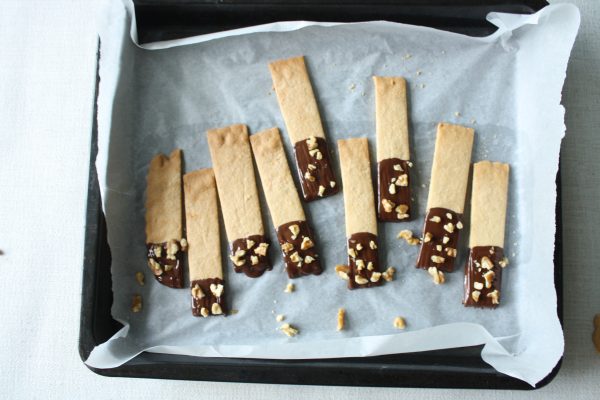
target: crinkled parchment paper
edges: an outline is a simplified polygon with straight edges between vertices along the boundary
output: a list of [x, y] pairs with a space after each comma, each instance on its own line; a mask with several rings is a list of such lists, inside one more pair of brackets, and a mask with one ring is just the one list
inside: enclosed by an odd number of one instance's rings
[[[563, 335], [556, 313], [556, 294], [554, 285], [555, 183], [560, 143], [565, 131], [561, 94], [568, 58], [579, 24], [579, 11], [572, 5], [552, 5], [533, 15], [489, 14], [488, 19], [500, 29], [487, 38], [473, 38], [423, 27], [384, 22], [346, 24], [280, 23], [138, 47], [134, 41], [137, 36], [126, 8], [116, 0], [106, 11], [101, 27], [98, 173], [112, 256], [114, 302], [111, 314], [126, 326], [107, 342], [95, 348], [86, 364], [103, 369], [120, 365], [143, 351], [204, 356], [271, 358], [285, 359], [366, 356], [486, 344], [481, 357], [497, 370], [536, 385], [555, 365], [563, 353]], [[189, 289], [172, 290], [155, 282], [146, 267], [144, 236], [144, 189], [148, 163], [154, 154], [183, 148], [186, 171], [211, 166], [205, 135], [206, 129], [245, 122], [253, 133], [274, 126], [285, 129], [267, 67], [269, 61], [299, 55], [305, 55], [337, 168], [337, 138], [369, 136], [374, 168], [374, 94], [371, 75], [402, 75], [409, 82], [409, 105], [415, 203], [420, 213], [412, 223], [379, 225], [381, 266], [396, 266], [398, 278], [380, 288], [350, 291], [334, 272], [334, 266], [346, 260], [342, 194], [308, 204], [306, 212], [315, 231], [326, 271], [321, 275], [294, 280], [297, 290], [291, 295], [283, 291], [288, 281], [277, 245], [271, 251], [274, 269], [258, 279], [250, 279], [225, 266], [229, 305], [240, 312], [226, 318], [195, 318], [191, 316]], [[488, 159], [511, 163], [510, 192], [505, 252], [512, 262], [504, 273], [502, 305], [494, 311], [463, 308], [461, 301], [468, 228], [464, 230], [456, 271], [448, 276], [445, 286], [434, 286], [426, 272], [414, 268], [418, 248], [395, 239], [399, 229], [410, 229], [420, 234], [426, 203], [436, 124], [441, 121], [472, 126], [476, 132], [473, 161]], [[276, 314], [282, 314], [302, 332], [290, 339], [277, 330]], [[335, 331], [337, 308], [347, 308], [347, 330]], [[141, 313], [130, 313], [132, 294], [142, 293], [145, 307]], [[263, 218], [272, 243], [277, 239], [263, 200]], [[391, 321], [400, 314], [408, 321], [406, 331], [395, 330]], [[146, 272], [146, 285], [140, 288], [133, 276], [137, 270]], [[284, 133], [287, 153], [292, 161], [292, 147]], [[226, 240], [223, 236], [223, 253], [226, 260]]]

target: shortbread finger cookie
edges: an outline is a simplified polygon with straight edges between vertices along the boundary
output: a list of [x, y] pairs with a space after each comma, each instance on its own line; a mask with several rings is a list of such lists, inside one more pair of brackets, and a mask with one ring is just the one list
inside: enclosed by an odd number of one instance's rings
[[457, 254], [459, 231], [463, 228], [462, 219], [468, 180], [474, 134], [474, 130], [463, 126], [440, 123], [438, 125], [427, 208], [423, 233], [422, 245], [416, 267], [427, 269], [435, 276], [437, 271], [452, 272]]
[[474, 163], [471, 203], [471, 216], [469, 245], [470, 251], [468, 260], [465, 267], [464, 296], [463, 302], [465, 306], [485, 308], [496, 308], [500, 303], [502, 272], [509, 263], [503, 252], [508, 192], [509, 164], [486, 161]]
[[278, 128], [273, 128], [250, 136], [251, 145], [258, 168], [270, 213], [277, 232], [278, 241], [281, 247], [288, 277], [293, 278], [312, 274], [319, 275], [322, 271], [318, 254], [315, 245], [315, 238], [307, 221], [287, 163], [286, 157]]
[[349, 289], [377, 286], [383, 283], [379, 266], [377, 236], [377, 224], [374, 201], [374, 196], [371, 178], [370, 159], [369, 155], [368, 142], [366, 138], [338, 140], [338, 148], [344, 188], [345, 221], [348, 246], [348, 285]]
[[381, 221], [396, 222], [410, 219], [410, 207], [411, 201], [409, 168], [413, 165], [410, 160], [406, 82], [402, 77], [382, 77], [374, 76], [376, 107], [376, 121], [378, 184], [378, 216]]
[[257, 277], [262, 275], [264, 271], [272, 269], [267, 254], [269, 243], [265, 237], [258, 196], [247, 129], [246, 125], [233, 125], [224, 128], [209, 130], [207, 135], [219, 197], [227, 235], [230, 245], [231, 253], [230, 257], [236, 272], [243, 272], [250, 277]]
[[193, 316], [225, 315], [227, 311], [225, 300], [225, 283], [223, 279], [222, 261], [220, 250], [220, 233], [218, 217], [217, 190], [213, 170], [209, 168], [194, 171], [184, 175], [185, 212], [186, 218], [186, 229], [188, 245], [188, 257], [189, 273], [192, 301], [192, 312]]
[[176, 149], [168, 157], [162, 154], [155, 156], [151, 161], [147, 176], [146, 207], [145, 219], [146, 223], [146, 241], [148, 265], [157, 281], [169, 287], [176, 288], [183, 288], [183, 269], [182, 264], [183, 252], [187, 246], [187, 242], [182, 236], [183, 227], [182, 202], [181, 150]]
[[297, 170], [301, 184], [303, 196], [306, 201], [310, 201], [335, 194], [339, 191], [333, 170], [329, 152], [320, 116], [310, 80], [303, 56], [292, 58], [273, 62], [269, 64], [273, 82], [280, 108], [284, 118], [289, 137], [294, 146]]

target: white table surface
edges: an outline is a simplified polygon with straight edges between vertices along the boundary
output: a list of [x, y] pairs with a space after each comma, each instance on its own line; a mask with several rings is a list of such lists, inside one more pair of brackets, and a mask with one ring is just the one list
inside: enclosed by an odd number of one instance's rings
[[169, 398], [244, 399], [343, 398], [380, 399], [405, 398], [494, 399], [498, 398], [591, 399], [600, 397], [600, 354], [596, 354], [591, 342], [593, 314], [600, 313], [600, 266], [593, 253], [600, 235], [600, 213], [598, 207], [600, 196], [600, 2], [596, 0], [573, 0], [581, 9], [582, 23], [569, 66], [563, 99], [566, 110], [567, 135], [562, 148], [564, 247], [564, 318], [566, 349], [562, 368], [556, 380], [536, 392], [403, 389], [270, 385], [105, 378], [90, 372], [79, 359], [78, 341], [84, 230], [97, 37], [94, 22], [97, 3], [90, 0], [0, 0], [0, 302], [0, 398], [72, 399], [77, 398]]

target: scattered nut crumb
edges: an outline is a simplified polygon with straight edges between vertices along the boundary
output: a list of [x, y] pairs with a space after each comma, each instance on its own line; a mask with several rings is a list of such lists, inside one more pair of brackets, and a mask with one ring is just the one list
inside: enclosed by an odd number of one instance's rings
[[354, 90], [356, 87], [355, 83], [353, 83], [349, 86], [349, 90]]
[[282, 314], [280, 314], [276, 316], [276, 321], [280, 322], [284, 320], [285, 318], [286, 317]]
[[422, 71], [421, 70], [417, 70], [416, 75], [418, 76], [422, 75]]
[[135, 275], [136, 280], [140, 286], [144, 286], [145, 282], [145, 280], [144, 282], [145, 277], [143, 273], [138, 271]]
[[401, 230], [397, 236], [398, 239], [404, 239], [407, 243], [411, 245], [415, 245], [419, 244], [420, 240], [417, 238], [415, 238], [410, 230]]
[[256, 256], [253, 255], [249, 258], [251, 258], [251, 265], [257, 265], [259, 262], [259, 258]]
[[291, 293], [295, 291], [295, 285], [292, 283], [288, 283], [284, 291], [286, 293]]
[[403, 58], [406, 60], [412, 58], [412, 55], [410, 53], [406, 53]]
[[184, 251], [186, 251], [188, 247], [188, 243], [186, 239], [184, 238], [182, 238], [180, 242], [181, 248]]
[[401, 330], [405, 329], [406, 325], [404, 318], [399, 316], [400, 317], [396, 317], [393, 322], [393, 326], [398, 329], [402, 329]]
[[344, 329], [345, 321], [345, 310], [344, 308], [340, 308], [338, 309], [337, 318], [337, 331], [340, 331]]
[[335, 268], [335, 270], [338, 276], [345, 280], [349, 280], [348, 271], [349, 273], [349, 266], [345, 265], [336, 265]]
[[239, 310], [235, 309], [231, 309], [228, 314], [231, 315], [235, 315], [239, 313]]
[[289, 337], [293, 337], [299, 334], [299, 330], [291, 325], [287, 323], [285, 324], [283, 324], [279, 329], [285, 334]]
[[142, 311], [142, 296], [138, 294], [137, 294], [133, 296], [131, 310], [132, 312], [137, 313]]
[[461, 229], [463, 228], [463, 225], [461, 221], [458, 221], [456, 225], [456, 228], [460, 230]]
[[423, 89], [427, 86], [423, 83], [421, 85], [420, 83], [420, 88]]
[[391, 194], [395, 194], [396, 192], [396, 188], [395, 184], [390, 184], [388, 190], [389, 193]]
[[508, 266], [509, 262], [508, 258], [504, 257], [503, 259], [499, 261], [499, 264], [501, 268], [506, 268], [504, 267]]
[[476, 124], [476, 120], [474, 118], [470, 120], [471, 124]]
[[423, 238], [423, 242], [426, 243], [430, 242], [433, 236], [432, 235], [430, 232], [426, 232]]
[[434, 284], [438, 285], [441, 284], [445, 283], [445, 277], [443, 272], [438, 270], [436, 267], [429, 267], [428, 269], [428, 273], [432, 276]]
[[395, 272], [396, 271], [394, 267], [388, 267], [385, 272], [382, 273], [382, 276], [386, 282], [387, 280], [388, 282], [393, 280]]

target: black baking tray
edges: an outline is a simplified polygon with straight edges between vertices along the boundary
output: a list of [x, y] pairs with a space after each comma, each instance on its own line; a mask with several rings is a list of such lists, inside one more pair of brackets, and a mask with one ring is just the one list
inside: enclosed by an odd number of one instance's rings
[[[449, 388], [533, 389], [527, 383], [497, 372], [480, 358], [481, 346], [372, 357], [311, 360], [278, 360], [195, 357], [163, 354], [143, 353], [121, 366], [109, 369], [89, 368], [95, 372], [104, 376], [288, 384]], [[304, 20], [348, 22], [374, 20], [385, 20], [429, 26], [475, 36], [488, 35], [496, 29], [484, 20], [489, 11], [529, 14], [541, 9], [547, 2], [539, 0], [521, 1], [488, 1], [483, 4], [477, 1], [394, 1], [362, 2], [350, 0], [339, 1], [262, 1], [141, 0], [135, 1], [139, 42], [159, 41], [271, 22], [289, 20]], [[92, 136], [86, 220], [79, 350], [82, 360], [86, 360], [94, 347], [110, 338], [122, 326], [111, 317], [111, 307], [113, 300], [110, 268], [111, 258], [104, 215], [102, 209], [95, 163], [97, 152], [97, 123], [95, 110]], [[554, 270], [557, 295], [557, 313], [562, 323], [562, 241], [560, 171], [557, 177], [556, 235], [555, 239]], [[560, 360], [551, 373], [538, 384], [537, 388], [545, 386], [557, 375], [561, 364]]]

